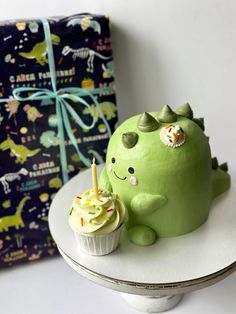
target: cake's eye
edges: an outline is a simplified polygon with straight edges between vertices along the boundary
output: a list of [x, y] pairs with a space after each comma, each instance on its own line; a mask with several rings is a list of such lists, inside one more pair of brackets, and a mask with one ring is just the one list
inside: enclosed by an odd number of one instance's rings
[[113, 165], [114, 164], [116, 160], [115, 161], [115, 157], [112, 157], [111, 162], [112, 160]]
[[134, 168], [130, 167], [129, 166], [128, 171], [131, 175], [132, 174], [134, 173]]

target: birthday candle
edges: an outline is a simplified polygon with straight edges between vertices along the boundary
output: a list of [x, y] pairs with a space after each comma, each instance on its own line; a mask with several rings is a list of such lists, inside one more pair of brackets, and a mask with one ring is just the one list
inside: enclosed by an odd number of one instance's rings
[[98, 185], [97, 174], [97, 170], [95, 162], [95, 158], [93, 158], [93, 162], [91, 166], [92, 170], [92, 179], [93, 187], [93, 191], [96, 197], [96, 199], [99, 199], [98, 190]]

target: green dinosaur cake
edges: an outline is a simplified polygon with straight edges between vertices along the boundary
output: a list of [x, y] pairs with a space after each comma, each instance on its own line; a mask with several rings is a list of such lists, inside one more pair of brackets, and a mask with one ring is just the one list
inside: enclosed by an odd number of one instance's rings
[[227, 172], [228, 168], [226, 163], [219, 165], [216, 158], [212, 158], [209, 143], [209, 139], [204, 133], [204, 119], [195, 119], [191, 108], [188, 103], [174, 111], [167, 105], [159, 112], [149, 113], [133, 116], [120, 125], [111, 137], [107, 150], [106, 163], [100, 178], [100, 186], [104, 188], [119, 194], [128, 209], [129, 217], [127, 227], [130, 240], [139, 245], [152, 245], [158, 237], [170, 237], [182, 235], [192, 231], [205, 222], [208, 216], [211, 204], [214, 198], [230, 188], [230, 177]]

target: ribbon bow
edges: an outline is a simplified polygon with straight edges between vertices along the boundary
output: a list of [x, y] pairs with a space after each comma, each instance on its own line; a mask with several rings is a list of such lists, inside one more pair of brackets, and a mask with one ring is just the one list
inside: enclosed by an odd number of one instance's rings
[[[98, 94], [105, 89], [95, 89], [91, 92], [75, 87], [68, 87], [57, 90], [55, 64], [51, 39], [49, 23], [46, 19], [41, 19], [42, 21], [48, 55], [48, 60], [51, 80], [52, 86], [52, 90], [44, 88], [19, 87], [14, 89], [12, 93], [14, 98], [19, 101], [43, 100], [46, 99], [54, 99], [55, 101], [58, 130], [60, 141], [60, 157], [62, 172], [63, 182], [68, 181], [67, 164], [64, 130], [65, 129], [68, 136], [82, 162], [88, 167], [89, 167], [91, 163], [89, 159], [85, 157], [79, 149], [77, 142], [72, 130], [68, 114], [75, 120], [77, 124], [83, 128], [90, 129], [94, 127], [96, 121], [94, 116], [91, 124], [85, 124], [70, 104], [70, 102], [79, 103], [83, 104], [85, 107], [90, 108], [90, 106], [86, 100], [81, 97], [89, 96], [95, 105], [99, 113], [101, 118], [106, 126], [107, 131], [110, 137], [111, 135], [110, 126], [100, 110], [99, 104], [93, 94]], [[1, 99], [0, 102], [7, 100], [5, 99]]]

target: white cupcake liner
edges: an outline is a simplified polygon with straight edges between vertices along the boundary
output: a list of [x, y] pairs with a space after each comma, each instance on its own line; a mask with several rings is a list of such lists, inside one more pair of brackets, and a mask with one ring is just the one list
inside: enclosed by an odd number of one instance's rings
[[123, 225], [122, 225], [117, 229], [110, 234], [100, 235], [93, 235], [81, 233], [74, 231], [76, 240], [78, 244], [80, 249], [85, 253], [89, 254], [90, 255], [95, 255], [97, 256], [106, 255], [110, 253], [115, 250], [118, 246], [121, 232], [123, 228], [122, 229]]

